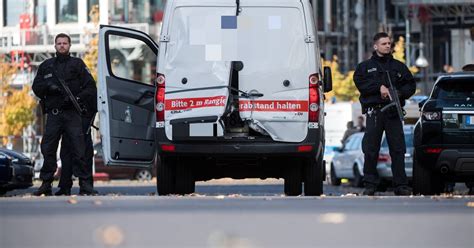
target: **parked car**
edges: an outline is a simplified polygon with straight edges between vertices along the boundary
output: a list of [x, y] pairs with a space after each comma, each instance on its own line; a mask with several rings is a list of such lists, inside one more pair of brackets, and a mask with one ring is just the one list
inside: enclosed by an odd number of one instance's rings
[[330, 169], [332, 161], [333, 158], [335, 154], [339, 152], [341, 148], [340, 146], [327, 146], [326, 144], [324, 151], [324, 155], [325, 167], [326, 179], [329, 183], [330, 181]]
[[441, 193], [444, 188], [445, 182], [474, 182], [474, 72], [464, 72], [460, 73], [445, 74], [438, 77], [428, 100], [420, 102], [421, 116], [415, 127], [414, 136], [415, 149], [414, 160], [414, 167], [413, 190], [415, 194], [431, 195]]
[[94, 145], [94, 154], [95, 172], [96, 174], [101, 173], [106, 173], [109, 179], [131, 179], [143, 181], [147, 181], [153, 179], [151, 178], [156, 177], [156, 167], [150, 168], [127, 167], [125, 166], [105, 166], [103, 158], [102, 146], [99, 142], [99, 144]]
[[[342, 177], [350, 180], [355, 187], [363, 187], [363, 175], [364, 155], [362, 149], [362, 141], [364, 133], [356, 133], [349, 137], [344, 144], [340, 152], [335, 154], [332, 160], [330, 171], [330, 181], [332, 185], [340, 185]], [[391, 158], [389, 153], [389, 149], [385, 133], [382, 138], [378, 160], [377, 169], [380, 178], [390, 182], [392, 177], [391, 164]], [[413, 125], [405, 125], [404, 130], [406, 147], [405, 160], [405, 169], [408, 179], [411, 180], [413, 172]]]
[[34, 174], [33, 165], [32, 161], [27, 157], [24, 154], [14, 151], [3, 148], [0, 148], [0, 194], [4, 194], [10, 190], [27, 188], [33, 186], [32, 182]]
[[363, 168], [364, 155], [361, 148], [362, 140], [364, 133], [360, 132], [350, 135], [344, 143], [339, 152], [334, 154], [330, 168], [329, 175], [330, 183], [337, 186], [341, 184], [341, 179], [346, 178], [352, 181], [355, 186], [361, 186], [362, 182]]
[[[159, 158], [157, 188], [159, 195], [178, 194], [188, 194], [195, 191], [195, 182], [225, 177], [238, 178], [284, 178], [284, 192], [288, 195], [300, 195], [304, 186], [304, 195], [320, 195], [323, 189], [324, 119], [324, 94], [332, 89], [331, 73], [329, 67], [322, 68], [318, 40], [310, 1], [275, 1], [259, 0], [247, 1], [242, 5], [237, 1], [230, 0], [218, 1], [205, 0], [197, 1], [175, 0], [166, 5], [160, 37], [159, 46], [146, 33], [125, 28], [101, 25], [99, 33], [98, 82], [99, 113], [105, 163], [112, 166], [117, 165], [150, 166]], [[237, 17], [246, 19], [251, 25], [237, 26]], [[125, 58], [119, 50], [131, 55]], [[217, 36], [219, 41], [210, 45], [208, 40], [216, 41]], [[146, 75], [156, 75], [155, 81]], [[156, 72], [149, 71], [156, 66]], [[232, 35], [223, 35], [229, 31]]]

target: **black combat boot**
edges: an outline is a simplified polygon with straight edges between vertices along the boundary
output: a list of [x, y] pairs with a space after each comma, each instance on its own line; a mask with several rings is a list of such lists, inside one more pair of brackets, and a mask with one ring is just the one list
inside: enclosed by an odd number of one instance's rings
[[376, 187], [374, 186], [366, 186], [362, 194], [368, 196], [374, 196], [376, 191]]
[[79, 186], [80, 184], [80, 189], [79, 194], [82, 195], [97, 195], [98, 193], [98, 191], [94, 190], [93, 186], [88, 182], [81, 180], [80, 179]]
[[55, 191], [55, 196], [67, 196], [71, 195], [71, 189], [69, 188], [60, 188], [56, 193]]
[[409, 186], [405, 185], [399, 185], [401, 186], [397, 186], [394, 191], [394, 194], [398, 196], [407, 196], [412, 195], [412, 190]]
[[47, 196], [51, 196], [52, 194], [52, 182], [47, 181], [43, 181], [41, 185], [37, 190], [33, 192], [33, 195], [38, 196], [44, 195]]

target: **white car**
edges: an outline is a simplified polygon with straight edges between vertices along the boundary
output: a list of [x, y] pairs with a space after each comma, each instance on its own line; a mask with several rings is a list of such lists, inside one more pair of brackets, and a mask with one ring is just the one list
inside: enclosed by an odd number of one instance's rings
[[[351, 180], [353, 186], [359, 187], [363, 187], [363, 178], [364, 154], [362, 150], [362, 141], [364, 134], [362, 132], [351, 135], [344, 144], [340, 152], [334, 155], [330, 168], [330, 183], [333, 185], [341, 185], [341, 179], [344, 178]], [[382, 140], [378, 159], [377, 170], [380, 178], [390, 181], [392, 177], [391, 162], [387, 140], [384, 133]], [[408, 179], [411, 180], [413, 172], [413, 125], [405, 125], [404, 128], [406, 148], [405, 159], [405, 169]]]

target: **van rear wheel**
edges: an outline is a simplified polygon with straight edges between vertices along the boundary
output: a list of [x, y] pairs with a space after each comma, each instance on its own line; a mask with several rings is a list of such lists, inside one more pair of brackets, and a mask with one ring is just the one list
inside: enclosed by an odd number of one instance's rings
[[179, 159], [177, 164], [176, 171], [176, 193], [179, 194], [183, 195], [187, 194], [191, 194], [195, 192], [195, 179], [194, 179], [192, 167], [184, 160]]
[[289, 162], [287, 163], [290, 167], [289, 166], [287, 170], [286, 173], [284, 180], [284, 189], [285, 195], [290, 196], [297, 196], [302, 194], [302, 175], [300, 163], [293, 163]]
[[157, 190], [159, 195], [167, 195], [175, 193], [175, 174], [176, 159], [174, 158], [166, 157], [162, 157], [160, 162], [157, 166]]
[[316, 161], [316, 160], [311, 158], [303, 160], [304, 162], [303, 167], [304, 165], [304, 172], [305, 179], [304, 188], [305, 196], [320, 196], [323, 192], [323, 173], [324, 175], [323, 168], [322, 157]]

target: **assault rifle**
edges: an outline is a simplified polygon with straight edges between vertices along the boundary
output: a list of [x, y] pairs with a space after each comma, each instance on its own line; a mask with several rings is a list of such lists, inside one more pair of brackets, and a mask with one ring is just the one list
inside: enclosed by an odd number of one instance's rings
[[389, 71], [385, 71], [386, 76], [389, 84], [389, 96], [391, 103], [390, 103], [382, 108], [381, 111], [382, 112], [386, 111], [387, 110], [392, 107], [395, 107], [397, 110], [397, 112], [401, 122], [403, 123], [404, 117], [403, 110], [401, 106], [396, 88], [393, 86], [390, 75]]
[[67, 86], [65, 81], [59, 76], [54, 68], [52, 68], [52, 73], [58, 80], [61, 86], [69, 99], [72, 103], [74, 107], [78, 112], [81, 116], [82, 115], [84, 114], [86, 110], [81, 107], [76, 98], [72, 93], [69, 87]]

